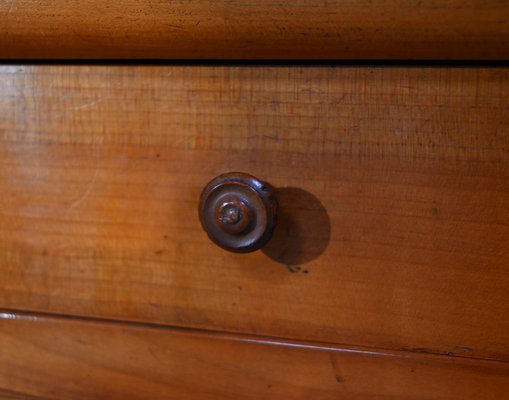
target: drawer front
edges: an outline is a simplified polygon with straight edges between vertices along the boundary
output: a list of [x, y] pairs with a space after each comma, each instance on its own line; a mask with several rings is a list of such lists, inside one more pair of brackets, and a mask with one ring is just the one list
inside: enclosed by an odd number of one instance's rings
[[509, 389], [509, 363], [387, 351], [368, 351], [361, 349], [304, 344], [292, 341], [284, 345], [278, 341], [257, 338], [144, 327], [139, 324], [105, 323], [74, 319], [33, 316], [3, 313], [0, 319], [0, 400], [85, 399], [179, 399], [202, 400], [244, 399], [253, 400], [303, 400], [307, 399], [332, 400], [340, 399], [369, 400], [377, 398], [399, 400], [483, 400], [504, 399]]
[[[0, 71], [0, 243], [0, 308], [138, 321], [318, 341], [504, 359], [509, 359], [509, 68], [282, 67], [231, 67], [1, 66]], [[212, 244], [200, 226], [197, 209], [201, 190], [216, 175], [231, 171], [245, 171], [271, 183], [278, 191], [281, 220], [273, 240], [263, 250], [248, 254], [229, 253]]]

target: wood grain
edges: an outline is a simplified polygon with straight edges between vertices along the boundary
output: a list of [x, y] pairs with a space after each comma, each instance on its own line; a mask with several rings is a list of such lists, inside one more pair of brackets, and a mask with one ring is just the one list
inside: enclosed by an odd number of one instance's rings
[[335, 0], [320, 1], [298, 0], [254, 0], [126, 0], [115, 2], [104, 0], [59, 0], [47, 1], [25, 0], [9, 0], [0, 3], [0, 58], [158, 58], [181, 59], [440, 59], [450, 60], [481, 59], [509, 59], [509, 3], [504, 0]]
[[[0, 70], [0, 307], [121, 319], [299, 339], [509, 360], [509, 275], [509, 68], [345, 68], [127, 67], [3, 66]], [[279, 189], [282, 213], [288, 213], [291, 224], [283, 241], [271, 251], [231, 255], [211, 243], [200, 227], [197, 210], [200, 191], [217, 174], [235, 170], [249, 172]]]
[[319, 400], [345, 398], [354, 400], [381, 399], [430, 400], [441, 399], [460, 400], [505, 399], [509, 389], [509, 363], [467, 360], [441, 356], [412, 355], [404, 352], [381, 352], [297, 342], [278, 342], [251, 337], [216, 335], [167, 329], [157, 329], [114, 323], [89, 322], [2, 313], [0, 320], [0, 387], [39, 398], [68, 399], [148, 399], [283, 399], [287, 400], [312, 398]]
[[[32, 396], [25, 393], [15, 392], [14, 392], [10, 390], [1, 389], [0, 387], [0, 399], [3, 400], [48, 400], [47, 398], [43, 398], [38, 396]], [[1, 371], [1, 366], [0, 369]]]

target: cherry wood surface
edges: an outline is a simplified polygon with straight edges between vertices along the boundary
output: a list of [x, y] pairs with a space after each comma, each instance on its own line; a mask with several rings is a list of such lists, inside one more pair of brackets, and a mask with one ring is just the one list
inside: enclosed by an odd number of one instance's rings
[[[0, 67], [0, 307], [164, 324], [278, 337], [505, 360], [509, 360], [509, 68], [176, 67], [16, 66]], [[216, 175], [230, 171], [249, 172], [277, 188], [280, 204], [280, 225], [273, 240], [264, 250], [249, 254], [230, 254], [211, 243], [197, 219], [200, 190]]]
[[5, 388], [6, 398], [26, 399], [99, 399], [215, 399], [315, 399], [319, 400], [344, 398], [353, 400], [382, 399], [413, 399], [504, 400], [509, 390], [509, 363], [473, 360], [453, 357], [421, 355], [402, 352], [376, 351], [298, 342], [284, 342], [261, 338], [155, 328], [132, 325], [24, 315], [2, 312], [0, 316], [0, 388]]
[[464, 60], [509, 59], [509, 3], [505, 0], [293, 0], [126, 0], [113, 2], [106, 0], [10, 0], [0, 2], [0, 58], [131, 58], [211, 59], [458, 59]]

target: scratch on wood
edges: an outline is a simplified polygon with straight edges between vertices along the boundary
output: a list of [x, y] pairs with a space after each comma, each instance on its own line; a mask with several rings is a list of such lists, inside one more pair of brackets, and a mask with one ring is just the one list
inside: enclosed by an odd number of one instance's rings
[[7, 16], [8, 18], [13, 10], [13, 4], [12, 0], [5, 2], [7, 3], [6, 5], [7, 9], [5, 14], [6, 18]]
[[75, 110], [89, 108], [93, 106], [98, 104], [104, 100], [101, 99], [97, 99], [77, 106], [73, 106], [68, 109], [70, 109]]
[[69, 210], [73, 209], [76, 207], [85, 200], [91, 191], [96, 182], [99, 171], [99, 168], [96, 168], [94, 175], [89, 184], [84, 194], [70, 205]]

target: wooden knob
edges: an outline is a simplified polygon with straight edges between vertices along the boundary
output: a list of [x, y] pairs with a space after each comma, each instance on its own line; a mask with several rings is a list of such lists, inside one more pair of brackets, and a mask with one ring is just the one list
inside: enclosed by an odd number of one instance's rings
[[269, 241], [276, 224], [277, 206], [274, 189], [269, 185], [248, 174], [235, 172], [220, 175], [211, 181], [204, 189], [200, 198], [199, 213], [201, 224], [211, 240], [216, 244], [226, 250], [234, 252], [251, 252], [259, 249]]

